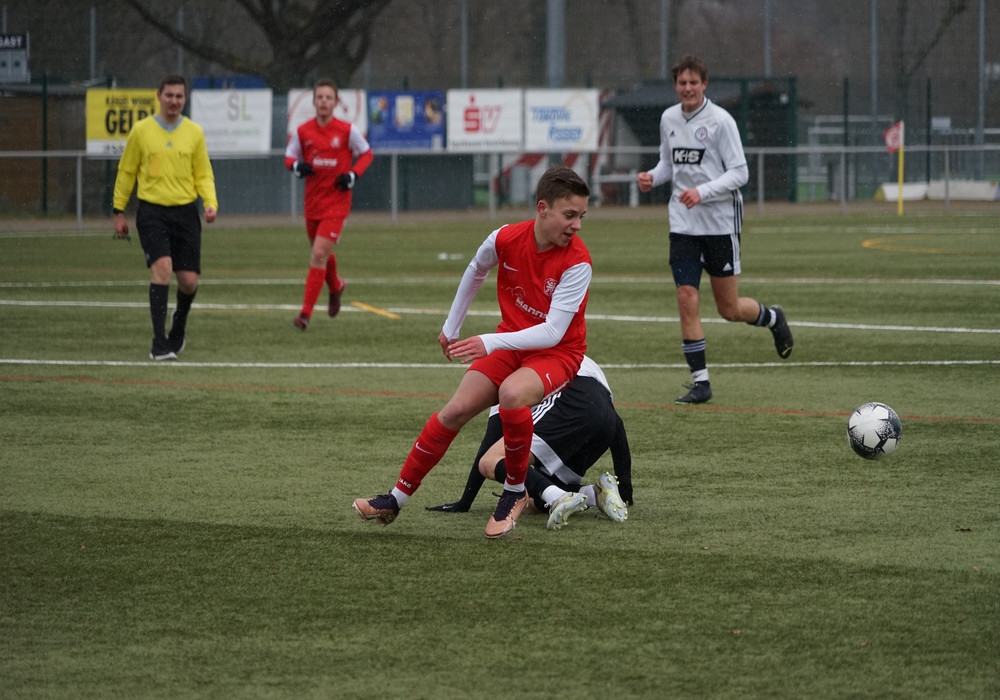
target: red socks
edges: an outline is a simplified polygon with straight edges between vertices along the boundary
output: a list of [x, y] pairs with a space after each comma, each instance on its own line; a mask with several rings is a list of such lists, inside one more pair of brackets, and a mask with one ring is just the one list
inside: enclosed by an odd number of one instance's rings
[[[405, 460], [395, 487], [409, 496], [418, 489], [423, 479], [444, 456], [458, 432], [445, 427], [438, 419], [438, 414], [434, 413], [428, 420]], [[507, 476], [504, 485], [519, 486], [524, 484], [528, 468], [533, 430], [532, 416], [530, 406], [510, 410], [499, 408], [503, 428]]]
[[330, 292], [332, 293], [340, 290], [342, 284], [337, 275], [337, 264], [336, 257], [331, 253], [328, 259], [326, 269], [325, 280]]
[[517, 486], [525, 482], [530, 456], [530, 451], [533, 432], [532, 416], [530, 407], [522, 407], [515, 409], [505, 409], [501, 407], [499, 413], [502, 422], [505, 447], [505, 459], [507, 474], [505, 486]]
[[400, 473], [396, 486], [399, 490], [408, 495], [412, 495], [417, 489], [426, 475], [442, 458], [458, 432], [447, 428], [438, 419], [436, 412], [428, 420], [406, 459]]
[[311, 318], [313, 309], [321, 292], [325, 282], [326, 270], [321, 268], [316, 268], [310, 267], [306, 278], [302, 313]]

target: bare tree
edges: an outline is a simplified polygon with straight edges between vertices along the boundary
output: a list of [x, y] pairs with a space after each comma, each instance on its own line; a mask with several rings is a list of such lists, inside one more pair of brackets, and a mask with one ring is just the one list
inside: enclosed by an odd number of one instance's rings
[[953, 21], [968, 8], [969, 0], [949, 0], [943, 14], [933, 35], [923, 45], [917, 45], [912, 55], [907, 56], [906, 49], [911, 42], [907, 40], [906, 32], [911, 0], [897, 0], [894, 46], [895, 62], [897, 72], [895, 82], [895, 110], [897, 119], [906, 119], [908, 111], [908, 99], [912, 80], [936, 45], [942, 40]]
[[[274, 90], [283, 91], [302, 84], [318, 71], [345, 83], [365, 59], [371, 44], [373, 22], [392, 0], [228, 0], [259, 30], [264, 46], [257, 45], [250, 49], [220, 40], [225, 34], [223, 26], [201, 35], [176, 25], [177, 4], [145, 0], [124, 0], [125, 4], [134, 9], [144, 20], [169, 39], [193, 54], [239, 73], [261, 76]], [[220, 10], [219, 5], [213, 2], [211, 9]]]

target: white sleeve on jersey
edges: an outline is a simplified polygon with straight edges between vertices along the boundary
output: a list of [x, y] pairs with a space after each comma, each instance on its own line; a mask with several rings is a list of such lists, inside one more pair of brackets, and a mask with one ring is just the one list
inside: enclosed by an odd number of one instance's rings
[[737, 125], [733, 119], [720, 119], [716, 142], [718, 152], [722, 165], [725, 169], [721, 175], [697, 188], [703, 201], [708, 201], [724, 199], [729, 200], [733, 191], [737, 190], [748, 182], [749, 172]]
[[666, 112], [661, 116], [660, 125], [660, 137], [659, 160], [656, 166], [649, 172], [653, 177], [653, 186], [659, 186], [672, 179], [673, 175], [673, 167], [672, 156], [668, 137]]
[[479, 335], [485, 346], [487, 354], [499, 349], [516, 350], [522, 350], [543, 349], [553, 347], [561, 340], [573, 319], [575, 312], [550, 308], [545, 321], [525, 329], [514, 332], [482, 334]]
[[552, 299], [545, 321], [525, 329], [514, 332], [483, 334], [479, 336], [483, 341], [488, 354], [499, 349], [521, 350], [552, 348], [561, 341], [585, 298], [592, 276], [592, 266], [586, 263], [580, 263], [567, 269], [553, 291]]
[[497, 235], [499, 228], [490, 234], [480, 247], [467, 267], [457, 290], [447, 318], [442, 328], [442, 332], [448, 340], [454, 340], [458, 338], [467, 313], [473, 299], [487, 277], [490, 270], [497, 265], [499, 261], [495, 247]]
[[286, 146], [285, 158], [290, 158], [296, 160], [301, 160], [303, 156], [303, 153], [297, 129], [296, 129], [291, 136]]
[[356, 125], [351, 124], [349, 135], [349, 147], [354, 159], [372, 149], [370, 145], [364, 137]]

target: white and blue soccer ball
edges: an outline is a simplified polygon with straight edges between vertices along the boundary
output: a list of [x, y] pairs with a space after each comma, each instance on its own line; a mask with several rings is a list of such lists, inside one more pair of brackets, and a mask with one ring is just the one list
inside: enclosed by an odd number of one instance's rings
[[857, 408], [849, 418], [847, 429], [849, 443], [855, 453], [866, 459], [877, 460], [895, 451], [899, 445], [902, 429], [901, 422], [896, 412], [886, 404], [878, 402], [869, 402]]

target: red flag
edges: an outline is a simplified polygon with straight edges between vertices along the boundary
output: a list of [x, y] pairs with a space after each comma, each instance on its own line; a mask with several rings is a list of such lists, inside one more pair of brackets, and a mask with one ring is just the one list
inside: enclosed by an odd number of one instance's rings
[[901, 121], [892, 126], [884, 132], [884, 138], [886, 147], [889, 153], [894, 153], [904, 146], [904, 123]]

